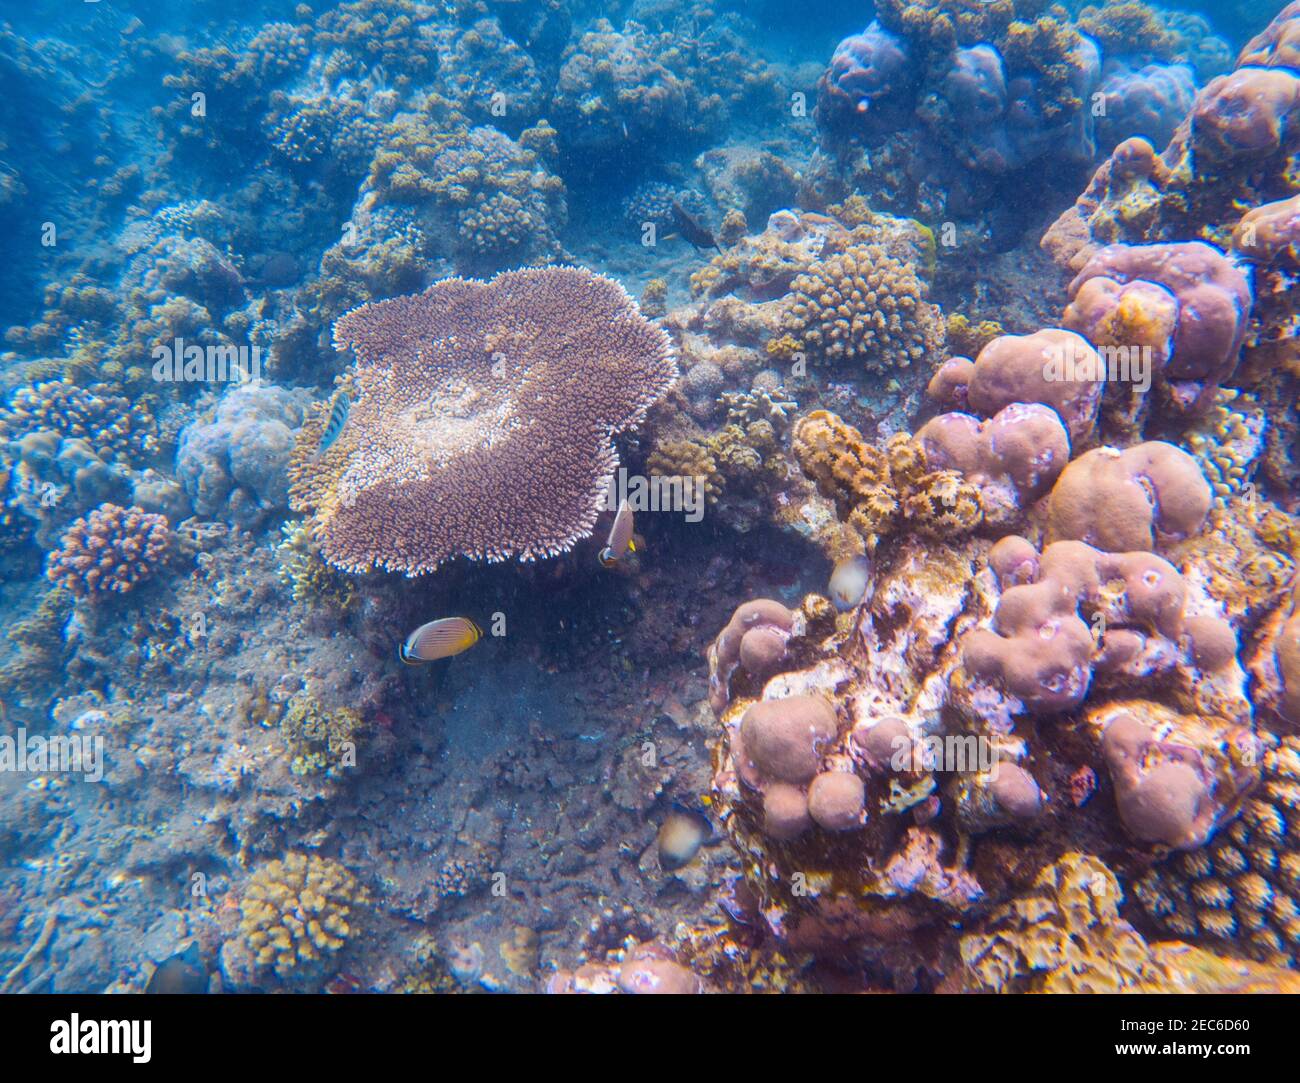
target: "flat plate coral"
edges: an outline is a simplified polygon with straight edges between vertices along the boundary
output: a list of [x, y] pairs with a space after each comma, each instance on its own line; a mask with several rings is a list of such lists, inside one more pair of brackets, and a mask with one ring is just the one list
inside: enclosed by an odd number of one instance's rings
[[611, 437], [636, 425], [678, 376], [672, 345], [666, 334], [644, 318], [620, 284], [583, 269], [548, 267], [505, 272], [486, 282], [454, 278], [437, 283], [421, 294], [364, 305], [341, 317], [334, 329], [335, 347], [355, 351], [358, 366], [350, 376], [354, 401], [347, 427], [326, 453], [315, 455], [325, 418], [320, 406], [304, 426], [291, 468], [294, 508], [313, 511], [323, 555], [330, 563], [353, 572], [381, 568], [413, 576], [429, 572], [458, 555], [494, 561], [555, 555], [591, 532], [617, 460]]

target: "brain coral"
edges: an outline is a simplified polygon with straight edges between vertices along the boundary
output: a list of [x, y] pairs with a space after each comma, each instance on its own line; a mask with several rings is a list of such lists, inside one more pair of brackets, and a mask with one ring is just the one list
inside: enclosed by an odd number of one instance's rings
[[910, 367], [942, 349], [944, 326], [937, 307], [925, 302], [926, 288], [912, 266], [888, 254], [880, 244], [857, 245], [816, 264], [793, 281], [794, 298], [785, 318], [785, 331], [810, 352], [832, 359], [856, 362], [876, 373]]
[[357, 357], [351, 414], [340, 438], [324, 455], [315, 456], [328, 406], [321, 405], [305, 425], [291, 466], [293, 507], [312, 511], [324, 559], [351, 572], [380, 568], [418, 576], [459, 555], [485, 560], [532, 559], [565, 551], [590, 532], [604, 499], [606, 480], [618, 466], [611, 437], [636, 425], [678, 375], [668, 335], [645, 320], [619, 284], [583, 269], [550, 267], [506, 272], [487, 282], [454, 278], [437, 283], [421, 294], [364, 305], [341, 318], [333, 329], [336, 348], [353, 348]]
[[1152, 550], [1160, 537], [1185, 538], [1195, 534], [1204, 522], [1211, 503], [1211, 491], [1193, 457], [1171, 444], [1152, 440], [1121, 451], [1107, 447], [1093, 449], [1068, 464], [1051, 492], [1048, 514], [1048, 534], [1053, 539], [1076, 539], [1109, 551]]

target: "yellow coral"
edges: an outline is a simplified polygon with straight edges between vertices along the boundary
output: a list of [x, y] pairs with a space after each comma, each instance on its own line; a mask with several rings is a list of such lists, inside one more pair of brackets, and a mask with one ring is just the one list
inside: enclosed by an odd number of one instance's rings
[[793, 280], [790, 306], [785, 313], [783, 330], [808, 351], [831, 360], [847, 360], [862, 363], [868, 371], [881, 372], [908, 367], [943, 349], [943, 325], [937, 307], [925, 302], [926, 288], [912, 266], [888, 254], [881, 244], [854, 245], [819, 262]]
[[987, 922], [987, 931], [963, 936], [959, 952], [967, 970], [962, 983], [972, 990], [999, 992], [1116, 992], [1169, 985], [1170, 977], [1141, 936], [1118, 915], [1122, 894], [1116, 876], [1097, 857], [1070, 851], [1040, 873], [1029, 892], [995, 911]]
[[354, 933], [353, 910], [368, 901], [368, 894], [351, 873], [335, 860], [291, 851], [283, 860], [274, 860], [258, 868], [251, 877], [240, 900], [239, 937], [251, 953], [258, 969], [270, 969], [281, 978], [288, 978], [301, 967], [314, 965], [340, 950]]
[[881, 449], [867, 443], [860, 432], [837, 416], [826, 411], [815, 411], [800, 419], [793, 431], [793, 450], [804, 473], [813, 481], [822, 495], [834, 501], [840, 520], [861, 537], [864, 546], [874, 547], [880, 536], [892, 531], [900, 520], [919, 532], [941, 537], [967, 532], [980, 525], [983, 515], [978, 490], [954, 470], [930, 471], [921, 445], [908, 434], [894, 434]]

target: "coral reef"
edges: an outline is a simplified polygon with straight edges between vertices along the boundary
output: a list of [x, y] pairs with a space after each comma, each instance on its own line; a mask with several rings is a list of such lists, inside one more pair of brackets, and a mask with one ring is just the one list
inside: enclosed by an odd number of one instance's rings
[[1125, 380], [1142, 379], [1139, 362], [1178, 408], [1202, 413], [1213, 400], [1219, 386], [1233, 375], [1246, 332], [1246, 321], [1252, 305], [1251, 287], [1237, 267], [1214, 247], [1197, 242], [1173, 244], [1112, 245], [1095, 252], [1070, 284], [1071, 303], [1063, 315], [1064, 325], [1084, 335], [1098, 349], [1123, 349], [1132, 373], [1121, 376]]
[[988, 419], [1012, 404], [1041, 404], [1052, 408], [1060, 418], [1075, 445], [1086, 441], [1093, 431], [1107, 372], [1097, 353], [1086, 339], [1068, 330], [1048, 328], [1023, 336], [1005, 335], [994, 338], [983, 347], [974, 361], [960, 357], [949, 358], [935, 373], [926, 391], [939, 404]]

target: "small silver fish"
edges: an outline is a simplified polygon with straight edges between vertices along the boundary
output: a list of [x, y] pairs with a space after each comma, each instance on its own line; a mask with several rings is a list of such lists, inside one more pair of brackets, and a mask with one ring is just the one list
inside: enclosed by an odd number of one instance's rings
[[599, 553], [599, 560], [604, 567], [613, 567], [630, 552], [636, 552], [636, 543], [633, 536], [634, 526], [634, 515], [626, 500], [623, 499], [617, 512], [607, 540], [607, 546]]
[[346, 425], [349, 416], [351, 402], [350, 395], [345, 391], [339, 391], [334, 398], [326, 424], [323, 430], [319, 445], [313, 457], [318, 458], [336, 442]]
[[405, 664], [416, 665], [454, 656], [472, 647], [482, 636], [481, 630], [472, 620], [462, 617], [438, 619], [425, 624], [413, 631], [404, 643], [399, 646], [399, 657]]

